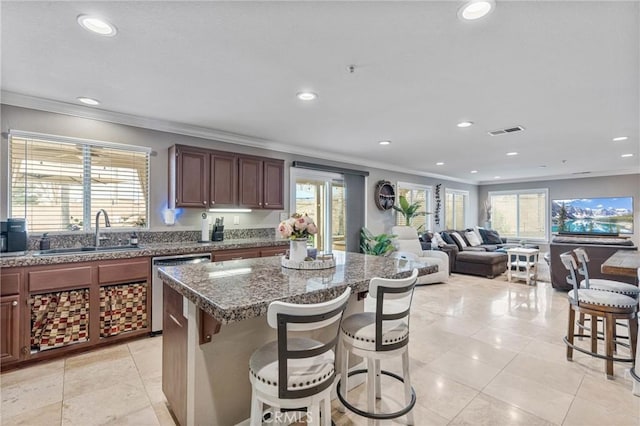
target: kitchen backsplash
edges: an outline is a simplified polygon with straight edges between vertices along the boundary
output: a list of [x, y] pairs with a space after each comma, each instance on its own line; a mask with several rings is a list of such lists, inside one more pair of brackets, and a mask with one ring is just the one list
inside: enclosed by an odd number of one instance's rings
[[[198, 241], [201, 235], [201, 231], [136, 231], [139, 245], [158, 243], [167, 243], [190, 242]], [[95, 243], [95, 233], [66, 233], [68, 234], [50, 235], [50, 248], [67, 248], [85, 246], [93, 246]], [[255, 229], [232, 229], [224, 231], [224, 238], [228, 240], [233, 239], [260, 238], [275, 238], [275, 228], [257, 228]], [[124, 245], [128, 244], [131, 233], [121, 232], [105, 232], [101, 231], [100, 235], [107, 239], [101, 241], [100, 246]], [[28, 246], [29, 250], [38, 250], [39, 246], [40, 236], [29, 236]]]

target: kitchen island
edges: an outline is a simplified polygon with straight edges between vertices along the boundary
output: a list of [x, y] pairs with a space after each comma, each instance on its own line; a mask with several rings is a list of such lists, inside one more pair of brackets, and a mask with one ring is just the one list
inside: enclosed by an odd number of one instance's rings
[[415, 267], [421, 275], [437, 272], [437, 267], [426, 262], [378, 257], [353, 253], [335, 253], [336, 264], [334, 268], [319, 270], [299, 270], [282, 268], [279, 257], [262, 258], [160, 268], [159, 273], [165, 284], [165, 324], [173, 323], [171, 330], [165, 325], [163, 348], [163, 390], [176, 417], [182, 425], [198, 425], [202, 424], [229, 425], [241, 422], [249, 417], [251, 388], [248, 376], [248, 362], [253, 351], [269, 341], [276, 339], [276, 332], [267, 325], [266, 315], [269, 304], [277, 300], [295, 303], [317, 303], [337, 297], [348, 286], [352, 288], [352, 295], [345, 315], [363, 310], [363, 294], [367, 291], [369, 280], [374, 277], [399, 278], [408, 276]]

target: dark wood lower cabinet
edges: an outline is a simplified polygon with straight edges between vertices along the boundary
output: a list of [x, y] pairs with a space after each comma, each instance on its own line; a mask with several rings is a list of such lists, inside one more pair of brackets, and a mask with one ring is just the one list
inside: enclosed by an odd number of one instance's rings
[[163, 283], [163, 348], [162, 371], [162, 389], [176, 419], [181, 426], [186, 425], [187, 394], [187, 355], [188, 321], [183, 314], [183, 296], [167, 285]]
[[20, 312], [19, 308], [20, 300], [20, 295], [13, 295], [11, 296], [4, 296], [0, 297], [0, 361], [5, 364], [16, 362], [20, 359]]

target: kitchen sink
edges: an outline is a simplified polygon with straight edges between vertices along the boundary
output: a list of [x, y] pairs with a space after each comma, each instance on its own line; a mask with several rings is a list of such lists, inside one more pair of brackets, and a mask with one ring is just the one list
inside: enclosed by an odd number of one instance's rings
[[68, 253], [68, 255], [81, 253], [102, 252], [112, 251], [135, 250], [141, 250], [142, 247], [135, 245], [120, 245], [118, 246], [104, 246], [96, 247], [92, 246], [75, 248], [60, 248], [54, 249], [44, 250], [34, 253], [34, 255], [39, 256], [64, 255]]

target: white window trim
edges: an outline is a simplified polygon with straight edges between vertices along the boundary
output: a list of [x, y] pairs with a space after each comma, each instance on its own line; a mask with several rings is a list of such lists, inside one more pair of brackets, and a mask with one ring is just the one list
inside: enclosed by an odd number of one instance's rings
[[[11, 138], [34, 139], [62, 143], [72, 143], [84, 145], [89, 145], [124, 150], [134, 152], [140, 152], [152, 155], [153, 150], [149, 147], [97, 140], [57, 135], [35, 132], [24, 131], [15, 129], [9, 129], [7, 136], [8, 145], [11, 145]], [[7, 214], [12, 211], [13, 207], [11, 203], [12, 186], [10, 158], [7, 154], [5, 161], [7, 188], [5, 203], [7, 207]], [[146, 215], [147, 221], [146, 230], [150, 229], [151, 225], [150, 208], [151, 202], [150, 198], [151, 194], [150, 186], [151, 168], [150, 160], [149, 158], [147, 176], [148, 180], [147, 185], [147, 198]], [[94, 228], [91, 221], [91, 213], [83, 212], [83, 220], [87, 225], [83, 228], [82, 232], [93, 232]], [[70, 231], [50, 231], [49, 234], [62, 235], [66, 234], [75, 235], [78, 232]], [[111, 232], [131, 232], [131, 229], [115, 229]], [[89, 194], [84, 193], [85, 198], [84, 203], [86, 203]], [[89, 175], [84, 174], [84, 180], [90, 179]]]
[[464, 190], [452, 188], [445, 187], [443, 208], [444, 214], [444, 220], [443, 222], [446, 228], [447, 209], [446, 206], [446, 197], [448, 193], [463, 195], [464, 199], [464, 223], [462, 227], [460, 227], [456, 224], [453, 229], [467, 229], [467, 215], [469, 207], [470, 193], [468, 190]]
[[[396, 181], [396, 196], [399, 196], [398, 192], [400, 188], [404, 189], [413, 190], [425, 190], [428, 196], [426, 199], [427, 205], [424, 206], [425, 211], [432, 213], [426, 216], [425, 225], [426, 229], [424, 231], [429, 231], [433, 230], [433, 213], [432, 209], [433, 201], [433, 186], [413, 183], [408, 182]], [[400, 213], [394, 210], [396, 215], [395, 222], [397, 224], [397, 217]], [[397, 206], [397, 199], [396, 204]]]
[[[549, 188], [536, 188], [534, 189], [511, 190], [495, 191], [489, 191], [486, 197], [490, 200], [493, 195], [518, 195], [536, 193], [534, 194], [545, 193], [545, 235], [543, 239], [526, 237], [515, 237], [515, 239], [536, 242], [541, 242], [548, 243], [550, 239], [550, 211]], [[516, 230], [519, 230], [519, 222], [520, 216], [519, 207], [519, 203], [516, 204], [517, 213], [516, 220], [517, 218]]]

